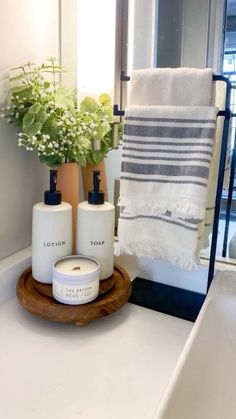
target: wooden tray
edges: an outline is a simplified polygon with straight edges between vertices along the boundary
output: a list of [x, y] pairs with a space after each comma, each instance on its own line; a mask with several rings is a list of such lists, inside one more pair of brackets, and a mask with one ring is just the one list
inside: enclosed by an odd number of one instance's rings
[[23, 272], [17, 283], [17, 296], [21, 305], [27, 310], [33, 314], [37, 315], [49, 320], [66, 323], [74, 323], [79, 326], [84, 326], [94, 320], [108, 315], [120, 309], [127, 301], [131, 293], [132, 288], [132, 284], [128, 274], [120, 267], [115, 264], [113, 276], [115, 280], [115, 284], [111, 290], [105, 294], [99, 295], [97, 299], [92, 302], [82, 305], [67, 305], [57, 302], [53, 297], [42, 294], [37, 288], [36, 280], [33, 280], [31, 267]]

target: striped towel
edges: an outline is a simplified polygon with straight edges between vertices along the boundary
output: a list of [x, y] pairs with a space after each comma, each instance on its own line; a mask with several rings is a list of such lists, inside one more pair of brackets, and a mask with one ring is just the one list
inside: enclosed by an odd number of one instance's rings
[[120, 206], [125, 208], [126, 212], [145, 215], [153, 215], [164, 214], [169, 210], [174, 218], [188, 218], [203, 219], [205, 212], [205, 204], [208, 178], [214, 140], [217, 108], [213, 107], [187, 107], [133, 106], [126, 109], [121, 167], [121, 177]]
[[149, 257], [157, 257], [165, 259], [184, 268], [191, 269], [195, 266], [198, 237], [198, 229], [199, 223], [204, 217], [208, 178], [214, 140], [217, 108], [205, 106], [184, 107], [180, 106], [130, 106], [126, 110], [121, 168], [120, 202], [121, 210], [118, 229], [119, 242], [116, 248], [116, 254], [125, 253]]

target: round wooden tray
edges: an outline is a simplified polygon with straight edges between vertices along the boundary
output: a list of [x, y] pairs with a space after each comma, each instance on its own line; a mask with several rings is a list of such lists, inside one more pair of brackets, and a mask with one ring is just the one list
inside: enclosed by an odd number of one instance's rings
[[74, 323], [79, 326], [84, 326], [94, 320], [108, 315], [120, 309], [127, 301], [131, 293], [132, 288], [132, 284], [128, 274], [120, 267], [115, 264], [114, 273], [110, 278], [114, 278], [115, 283], [112, 289], [104, 294], [99, 295], [97, 299], [89, 303], [82, 305], [66, 305], [58, 302], [51, 296], [43, 294], [37, 289], [38, 283], [33, 279], [31, 267], [23, 272], [17, 283], [17, 296], [21, 305], [27, 310], [33, 314], [37, 315], [49, 320], [66, 323]]

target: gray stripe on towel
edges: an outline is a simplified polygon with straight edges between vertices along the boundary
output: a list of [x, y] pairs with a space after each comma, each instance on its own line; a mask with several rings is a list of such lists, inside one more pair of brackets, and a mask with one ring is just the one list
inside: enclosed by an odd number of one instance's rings
[[202, 127], [198, 128], [192, 127], [175, 127], [157, 126], [159, 127], [153, 126], [129, 125], [124, 125], [124, 134], [129, 135], [147, 137], [155, 137], [162, 138], [160, 137], [183, 138], [214, 138], [215, 128], [206, 128]]
[[151, 157], [143, 156], [139, 156], [131, 154], [122, 154], [122, 158], [138, 159], [145, 160], [151, 160], [176, 161], [181, 161], [190, 162], [190, 163], [194, 161], [195, 162], [203, 162], [210, 163], [211, 160], [210, 159], [198, 158], [181, 158], [167, 157], [163, 157], [149, 156]]
[[120, 175], [122, 176], [120, 178], [124, 180], [128, 180], [136, 182], [152, 182], [161, 183], [180, 184], [192, 184], [205, 187], [207, 186], [206, 183], [198, 181], [186, 180], [187, 181], [179, 180], [173, 180], [155, 179], [151, 179], [133, 178], [129, 176]]
[[167, 223], [176, 225], [182, 227], [182, 228], [194, 231], [198, 231], [198, 226], [194, 227], [190, 226], [191, 225], [187, 226], [185, 225], [180, 222], [174, 221], [170, 219], [167, 219], [163, 217], [157, 216], [144, 216], [140, 215], [136, 216], [127, 217], [123, 215], [121, 215], [120, 218], [124, 220], [129, 220], [140, 219], [144, 218], [145, 219], [153, 219], [162, 221]]
[[143, 149], [132, 147], [128, 147], [124, 146], [123, 149], [123, 150], [127, 150], [141, 152], [148, 152], [163, 153], [167, 153], [186, 154], [206, 154], [212, 156], [212, 152], [207, 150], [173, 150], [157, 149], [153, 149], [143, 148]]
[[153, 141], [149, 141], [143, 140], [145, 141], [136, 140], [132, 140], [125, 138], [123, 140], [124, 145], [126, 143], [136, 144], [153, 145], [161, 146], [160, 145], [176, 147], [186, 146], [195, 147], [208, 147], [212, 148], [213, 144], [213, 139], [211, 143], [207, 142], [208, 143], [203, 143], [202, 140], [200, 145], [196, 140], [193, 142], [180, 142], [182, 141], [176, 142], [165, 142]]
[[172, 122], [191, 123], [214, 123], [217, 122], [213, 119], [186, 119], [168, 118], [156, 118], [144, 117], [130, 116], [126, 116], [125, 119], [126, 120], [142, 121], [161, 122]]
[[204, 166], [181, 166], [165, 165], [147, 164], [145, 165], [136, 163], [126, 162], [123, 161], [121, 165], [121, 171], [127, 173], [141, 174], [148, 175], [154, 175], [175, 176], [190, 176], [199, 177], [207, 179], [209, 174], [209, 168]]

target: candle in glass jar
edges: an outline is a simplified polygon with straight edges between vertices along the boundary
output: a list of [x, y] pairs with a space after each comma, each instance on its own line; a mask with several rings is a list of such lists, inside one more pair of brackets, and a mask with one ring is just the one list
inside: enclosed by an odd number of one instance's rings
[[69, 305], [78, 305], [87, 303], [93, 300], [98, 296], [99, 290], [99, 282], [100, 264], [96, 259], [80, 255], [70, 256], [62, 258], [56, 261], [53, 266], [53, 295], [56, 300]]

